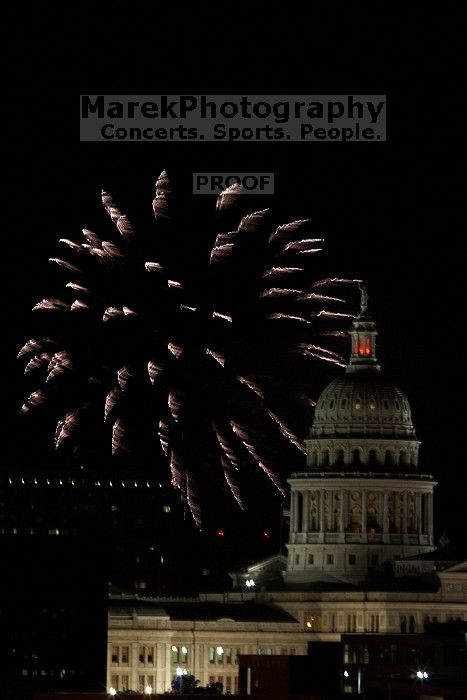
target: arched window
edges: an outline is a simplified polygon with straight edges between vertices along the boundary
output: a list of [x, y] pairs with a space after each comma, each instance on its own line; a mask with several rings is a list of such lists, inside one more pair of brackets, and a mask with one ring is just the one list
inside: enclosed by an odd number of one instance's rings
[[400, 453], [400, 465], [406, 466], [408, 464], [407, 453], [405, 450], [401, 450]]
[[360, 465], [361, 463], [360, 450], [358, 449], [354, 449], [352, 453], [352, 461], [354, 465]]
[[393, 460], [391, 451], [390, 450], [386, 450], [385, 455], [385, 464], [386, 466], [390, 466], [393, 464]]
[[369, 465], [372, 466], [376, 466], [377, 464], [377, 453], [375, 449], [371, 449], [369, 452]]
[[322, 456], [321, 462], [322, 466], [329, 466], [330, 460], [330, 455], [329, 450], [323, 450], [322, 453], [321, 458]]
[[338, 466], [344, 466], [344, 451], [343, 449], [339, 449], [337, 452], [336, 456], [336, 460], [335, 464]]

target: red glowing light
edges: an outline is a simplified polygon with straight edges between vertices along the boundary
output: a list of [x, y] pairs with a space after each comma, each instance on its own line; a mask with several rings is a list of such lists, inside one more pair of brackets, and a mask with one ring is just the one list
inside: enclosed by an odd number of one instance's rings
[[217, 532], [218, 536], [223, 537], [224, 537], [225, 533], [224, 534], [224, 530], [220, 529]]
[[270, 536], [268, 531], [263, 531], [263, 537], [267, 538], [271, 537]]

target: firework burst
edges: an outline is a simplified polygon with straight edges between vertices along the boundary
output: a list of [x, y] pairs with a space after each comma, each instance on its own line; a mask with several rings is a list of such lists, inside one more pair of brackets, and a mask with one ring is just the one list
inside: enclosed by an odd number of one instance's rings
[[[66, 274], [65, 297], [42, 299], [33, 308], [49, 327], [49, 335], [28, 340], [18, 355], [26, 361], [25, 372], [38, 378], [41, 388], [32, 393], [21, 408], [26, 413], [52, 403], [56, 414], [55, 447], [79, 451], [101, 423], [113, 455], [131, 450], [142, 429], [150, 435], [149, 443], [166, 457], [173, 486], [179, 489], [196, 523], [200, 526], [199, 488], [203, 478], [199, 456], [209, 438], [215, 460], [212, 469], [222, 475], [235, 501], [242, 506], [241, 472], [253, 461], [280, 491], [284, 489], [281, 477], [271, 465], [257, 424], [252, 424], [243, 408], [251, 403], [267, 423], [276, 440], [289, 442], [299, 453], [305, 451], [300, 439], [268, 399], [268, 382], [272, 368], [296, 355], [342, 365], [340, 354], [324, 346], [328, 338], [342, 333], [329, 324], [349, 315], [342, 311], [344, 299], [326, 294], [326, 289], [353, 281], [333, 278], [309, 282], [322, 238], [315, 238], [309, 222], [302, 220], [276, 226], [268, 209], [238, 216], [240, 192], [233, 186], [219, 196], [215, 215], [217, 228], [203, 254], [180, 265], [180, 258], [189, 256], [181, 244], [177, 201], [165, 171], [157, 180], [153, 205], [154, 219], [150, 227], [139, 228], [106, 191], [101, 200], [116, 229], [104, 237], [84, 228], [82, 241], [59, 239], [67, 255], [50, 258]], [[297, 398], [312, 405], [312, 399], [299, 392]]]

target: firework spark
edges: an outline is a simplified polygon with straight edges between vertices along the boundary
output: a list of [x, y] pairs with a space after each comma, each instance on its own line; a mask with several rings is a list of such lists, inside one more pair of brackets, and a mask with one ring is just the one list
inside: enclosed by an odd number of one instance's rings
[[[325, 278], [303, 285], [303, 280], [314, 280], [313, 261], [323, 239], [315, 237], [310, 221], [300, 220], [276, 226], [268, 209], [240, 216], [240, 187], [232, 185], [218, 197], [216, 211], [218, 228], [200, 260], [190, 258], [190, 265], [176, 264], [185, 254], [178, 201], [166, 172], [157, 179], [153, 203], [154, 231], [142, 233], [108, 191], [102, 191], [102, 202], [116, 230], [103, 236], [83, 228], [82, 239], [60, 238], [67, 256], [49, 259], [67, 274], [64, 298], [44, 298], [33, 309], [44, 313], [44, 322], [52, 329], [49, 335], [28, 340], [19, 352], [29, 377], [43, 373], [43, 385], [29, 395], [21, 410], [25, 413], [46, 404], [52, 395], [56, 416], [55, 447], [85, 452], [100, 419], [113, 455], [128, 452], [135, 443], [136, 424], [154, 426], [146, 442], [168, 461], [171, 482], [186, 502], [196, 524], [201, 525], [200, 491], [203, 476], [196, 466], [208, 438], [219, 456], [209, 480], [219, 474], [221, 482], [241, 507], [244, 476], [253, 461], [283, 494], [284, 475], [278, 466], [265, 457], [264, 438], [243, 409], [250, 404], [272, 428], [273, 439], [289, 443], [303, 453], [305, 448], [290, 423], [268, 400], [268, 363], [296, 355], [341, 365], [342, 357], [317, 339], [344, 335], [328, 323], [353, 317], [349, 313], [334, 311], [333, 304], [343, 304], [344, 298], [326, 294], [326, 286], [356, 284], [360, 280]], [[296, 396], [311, 406], [314, 400], [299, 391]], [[320, 305], [316, 311], [307, 310], [315, 302]], [[277, 331], [291, 328], [291, 334]], [[86, 427], [93, 422], [94, 432]]]

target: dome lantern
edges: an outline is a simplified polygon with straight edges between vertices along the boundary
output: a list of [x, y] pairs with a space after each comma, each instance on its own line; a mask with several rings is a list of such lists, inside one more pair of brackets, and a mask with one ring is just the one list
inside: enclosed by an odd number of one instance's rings
[[377, 362], [376, 356], [375, 343], [377, 333], [374, 322], [368, 312], [368, 295], [366, 285], [360, 285], [361, 297], [360, 308], [360, 312], [354, 320], [352, 325], [352, 329], [349, 333], [351, 337], [351, 352], [350, 361], [346, 369], [346, 373], [361, 372], [380, 372], [380, 367]]

